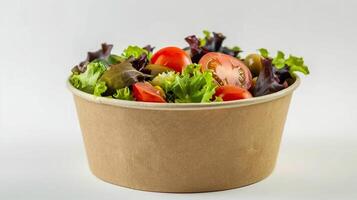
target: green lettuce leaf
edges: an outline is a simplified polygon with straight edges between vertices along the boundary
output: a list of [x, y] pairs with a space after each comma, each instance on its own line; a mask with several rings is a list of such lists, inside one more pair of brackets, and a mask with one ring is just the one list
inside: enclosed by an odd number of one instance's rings
[[176, 75], [177, 77], [178, 75], [179, 74], [173, 71], [166, 71], [168, 72], [163, 72], [157, 75], [151, 82], [152, 85], [155, 86], [159, 86], [166, 92], [168, 92], [172, 87], [176, 79]]
[[154, 48], [149, 45], [146, 46], [142, 48], [137, 46], [129, 46], [125, 49], [121, 55], [116, 57], [115, 60], [118, 60], [122, 62], [126, 60], [130, 62], [135, 69], [141, 72], [147, 73], [144, 68], [145, 68], [145, 66], [149, 64], [152, 56], [152, 52]]
[[272, 60], [272, 64], [277, 68], [280, 69], [284, 67], [285, 65], [285, 56], [283, 52], [279, 51], [278, 50], [276, 57]]
[[117, 89], [115, 94], [112, 96], [117, 99], [128, 100], [134, 100], [134, 98], [129, 88], [130, 87], [124, 87], [126, 88]]
[[102, 95], [107, 89], [106, 83], [103, 81], [98, 81], [95, 86], [94, 89], [93, 95], [94, 94], [96, 96], [102, 96]]
[[149, 55], [149, 51], [146, 50], [146, 49], [136, 46], [128, 46], [123, 52], [121, 56], [125, 58], [126, 59], [128, 59], [132, 57], [132, 58], [137, 59], [143, 54]]
[[[70, 77], [70, 81], [74, 87], [78, 88], [82, 91], [92, 94], [93, 94], [98, 80], [101, 76], [106, 70], [107, 66], [104, 62], [96, 60], [88, 64], [86, 68], [86, 71], [82, 73], [75, 73]], [[98, 95], [98, 90], [97, 93]]]
[[264, 48], [261, 48], [257, 50], [260, 52], [261, 56], [263, 56], [265, 58], [269, 58], [269, 54], [268, 50]]
[[304, 61], [302, 57], [298, 57], [291, 55], [290, 55], [288, 59], [285, 62], [286, 65], [289, 66], [289, 70], [290, 74], [294, 74], [294, 72], [300, 72], [304, 74], [304, 75], [308, 75], [310, 73], [308, 68], [304, 63]]
[[113, 47], [113, 45], [105, 43], [102, 43], [101, 45], [101, 49], [98, 50], [93, 52], [88, 52], [87, 54], [87, 58], [74, 67], [72, 70], [73, 73], [82, 73], [86, 70], [87, 64], [88, 64], [93, 61], [98, 60], [106, 60], [110, 54]]
[[221, 33], [212, 32], [212, 33], [206, 30], [203, 31], [204, 37], [200, 38], [195, 35], [191, 35], [185, 38], [186, 41], [189, 45], [190, 46], [183, 49], [188, 50], [189, 50], [192, 62], [194, 63], [198, 63], [201, 58], [206, 54], [210, 52], [219, 52], [235, 57], [239, 57], [239, 53], [243, 52], [242, 51], [238, 46], [231, 48], [225, 46], [221, 46], [226, 37]]
[[170, 102], [184, 103], [188, 103], [195, 102], [193, 103], [206, 102], [210, 102], [215, 92], [216, 85], [213, 78], [212, 72], [208, 71], [202, 72], [200, 71], [201, 66], [197, 64], [192, 64], [187, 66], [181, 74], [176, 73], [172, 71], [165, 72], [161, 73], [154, 78], [151, 82], [155, 86], [160, 86], [164, 91], [166, 96], [166, 100]]
[[207, 30], [203, 30], [204, 38], [199, 38], [200, 43], [200, 47], [202, 47], [206, 45], [207, 43], [207, 39], [208, 41], [211, 37], [211, 32]]
[[263, 48], [259, 49], [260, 53], [264, 58], [272, 60], [272, 65], [278, 69], [288, 68], [288, 70], [292, 77], [296, 76], [295, 73], [296, 72], [300, 72], [304, 74], [304, 75], [308, 75], [310, 73], [308, 68], [304, 63], [304, 61], [302, 57], [299, 57], [291, 55], [290, 55], [286, 60], [285, 55], [282, 51], [278, 51], [275, 57], [273, 58], [269, 57], [269, 53], [268, 50], [267, 50]]
[[217, 86], [216, 85], [213, 78], [212, 72], [209, 71], [201, 72], [200, 65], [196, 64], [192, 64], [187, 66], [181, 75], [175, 77], [175, 80], [169, 89], [169, 92], [173, 92], [175, 99], [174, 101], [178, 103], [188, 103], [192, 102], [196, 103], [203, 102], [210, 102]]
[[214, 102], [223, 102], [224, 101], [222, 97], [218, 96], [215, 96], [213, 103]]

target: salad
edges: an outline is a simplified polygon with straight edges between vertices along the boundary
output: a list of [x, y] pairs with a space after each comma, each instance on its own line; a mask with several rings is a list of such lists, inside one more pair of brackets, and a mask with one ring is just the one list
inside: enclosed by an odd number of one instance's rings
[[223, 46], [223, 42], [226, 37], [220, 33], [204, 31], [203, 38], [192, 35], [185, 38], [189, 47], [182, 48], [170, 46], [154, 51], [153, 47], [149, 45], [144, 47], [134, 46], [129, 46], [120, 54], [111, 53], [113, 45], [104, 43], [98, 51], [88, 53], [87, 58], [72, 69], [72, 74], [69, 79], [70, 83], [76, 88], [84, 92], [98, 96], [131, 101], [137, 101], [167, 103], [196, 103], [238, 100], [257, 97], [274, 93], [290, 86], [295, 80], [297, 71], [306, 75], [310, 73], [304, 62], [303, 58], [291, 55], [287, 56], [279, 50], [274, 57], [264, 48], [258, 49], [257, 53], [251, 53], [243, 58], [241, 49], [237, 46], [231, 47]]

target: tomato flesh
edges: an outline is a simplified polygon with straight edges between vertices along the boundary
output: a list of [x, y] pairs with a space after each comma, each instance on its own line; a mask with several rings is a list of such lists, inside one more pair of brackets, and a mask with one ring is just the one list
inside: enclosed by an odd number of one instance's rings
[[147, 82], [138, 82], [133, 85], [133, 94], [135, 98], [137, 101], [152, 102], [166, 102], [164, 98], [162, 97], [159, 89], [157, 89], [149, 83]]
[[243, 99], [252, 98], [252, 97], [251, 93], [247, 90], [243, 88], [237, 86], [229, 85], [224, 85], [226, 86], [221, 86], [216, 89], [215, 97], [216, 96], [220, 97], [224, 100], [222, 101], [229, 101]]
[[250, 89], [252, 82], [252, 75], [250, 71], [243, 62], [236, 58], [232, 56], [221, 53], [215, 52], [211, 52], [206, 54], [200, 59], [199, 64], [202, 66], [202, 70], [212, 70], [215, 78], [220, 85], [233, 85], [238, 86], [245, 89]]
[[191, 59], [184, 50], [181, 49], [177, 47], [166, 47], [161, 49], [154, 54], [151, 59], [151, 63], [153, 64], [162, 65], [181, 73], [184, 68], [188, 65], [192, 63]]

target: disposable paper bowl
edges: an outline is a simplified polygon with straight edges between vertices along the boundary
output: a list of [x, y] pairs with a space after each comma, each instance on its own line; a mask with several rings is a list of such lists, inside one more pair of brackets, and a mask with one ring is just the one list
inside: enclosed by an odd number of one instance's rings
[[93, 174], [106, 182], [130, 188], [149, 191], [170, 192], [199, 192], [223, 190], [245, 186], [260, 181], [269, 175], [274, 168], [278, 153], [282, 133], [292, 93], [299, 85], [301, 79], [297, 78], [294, 84], [283, 90], [273, 94], [255, 98], [235, 101], [211, 103], [190, 103], [184, 104], [164, 103], [166, 104], [126, 101], [94, 96], [83, 92], [75, 88], [68, 82], [68, 87], [73, 94], [90, 168]]

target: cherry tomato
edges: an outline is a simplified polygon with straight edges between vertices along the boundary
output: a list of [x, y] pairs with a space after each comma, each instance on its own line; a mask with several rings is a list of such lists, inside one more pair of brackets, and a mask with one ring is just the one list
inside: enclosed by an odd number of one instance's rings
[[232, 56], [221, 53], [215, 52], [211, 52], [206, 54], [200, 59], [199, 64], [202, 66], [202, 70], [212, 70], [215, 78], [220, 85], [233, 85], [238, 86], [245, 89], [250, 89], [252, 82], [252, 75], [250, 71], [243, 62], [236, 58]]
[[181, 73], [184, 68], [188, 65], [192, 63], [191, 59], [185, 51], [179, 48], [175, 47], [166, 47], [161, 49], [154, 54], [151, 59], [151, 63], [153, 64], [162, 65], [170, 68], [176, 71]]
[[157, 89], [149, 83], [147, 82], [138, 82], [133, 85], [133, 94], [137, 101], [152, 102], [166, 102], [164, 98], [162, 97], [159, 89]]
[[221, 97], [224, 101], [238, 100], [241, 99], [252, 98], [252, 97], [251, 93], [247, 90], [243, 88], [237, 86], [229, 85], [225, 85], [217, 88], [216, 91], [215, 96]]

